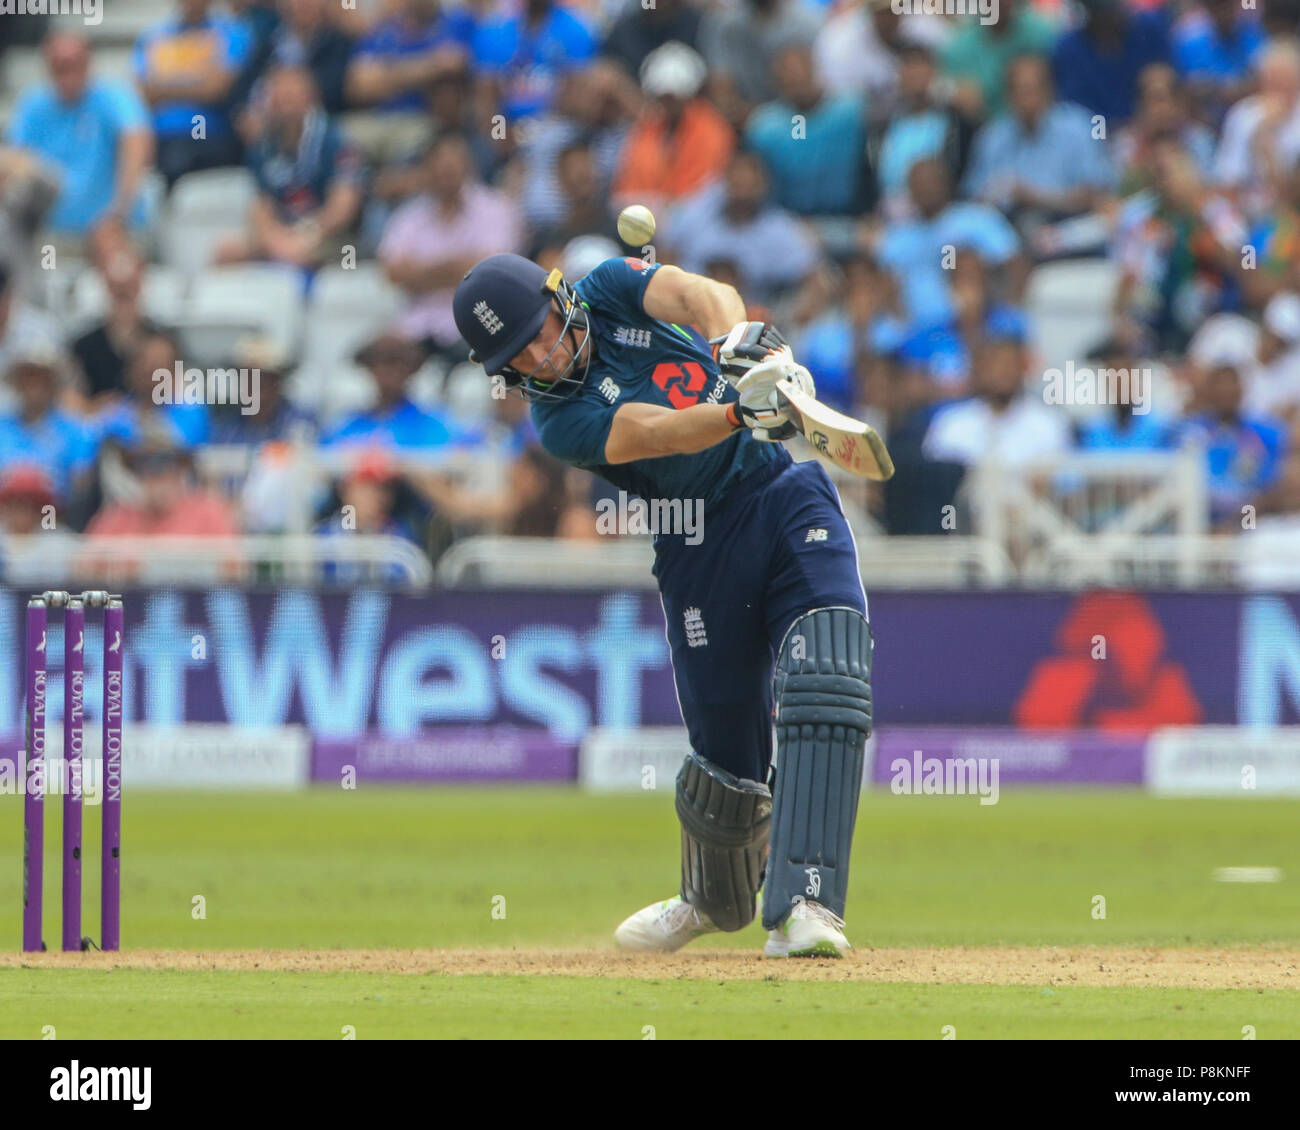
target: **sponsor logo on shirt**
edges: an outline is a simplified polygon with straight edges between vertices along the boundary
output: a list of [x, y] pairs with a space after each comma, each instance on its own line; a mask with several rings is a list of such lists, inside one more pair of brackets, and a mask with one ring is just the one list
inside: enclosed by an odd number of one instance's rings
[[652, 374], [653, 382], [665, 392], [672, 407], [678, 410], [698, 404], [708, 379], [707, 373], [701, 364], [692, 361], [684, 362], [663, 362], [657, 365]]
[[621, 391], [617, 383], [611, 378], [607, 376], [603, 379], [598, 387], [598, 392], [606, 398], [608, 402], [612, 404], [616, 402], [619, 396]]

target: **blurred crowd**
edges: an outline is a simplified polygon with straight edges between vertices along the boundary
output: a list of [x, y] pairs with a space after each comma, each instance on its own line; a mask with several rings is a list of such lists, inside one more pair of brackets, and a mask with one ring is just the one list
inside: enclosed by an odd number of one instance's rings
[[[897, 0], [464, 0], [227, 0], [176, 0], [135, 40], [129, 78], [99, 72], [94, 42], [63, 23], [41, 38], [46, 80], [20, 92], [0, 145], [0, 363], [7, 407], [0, 419], [0, 524], [10, 536], [37, 532], [53, 506], [61, 529], [106, 535], [280, 530], [276, 458], [289, 443], [353, 453], [314, 505], [320, 536], [372, 531], [407, 538], [433, 552], [469, 532], [593, 537], [593, 481], [542, 454], [521, 402], [503, 399], [469, 423], [447, 402], [448, 377], [468, 358], [450, 315], [455, 281], [483, 255], [516, 250], [575, 280], [607, 255], [643, 254], [735, 284], [754, 318], [774, 319], [816, 378], [821, 399], [877, 423], [887, 435], [899, 474], [868, 502], [888, 533], [938, 533], [970, 467], [993, 454], [1008, 469], [1068, 450], [1159, 451], [1194, 442], [1205, 461], [1214, 527], [1239, 530], [1243, 506], [1266, 516], [1300, 509], [1300, 0], [998, 2], [993, 21]], [[142, 283], [166, 193], [195, 172], [241, 166], [257, 186], [244, 226], [211, 248], [211, 265], [269, 261], [294, 269], [308, 294], [320, 270], [355, 260], [377, 263], [403, 297], [399, 316], [355, 354], [371, 385], [369, 402], [339, 415], [323, 413], [301, 359], [256, 339], [230, 343], [230, 364], [255, 365], [263, 375], [256, 413], [198, 403], [157, 404], [155, 373], [188, 365], [180, 334], [144, 314]], [[1079, 367], [1147, 374], [1156, 387], [1145, 406], [1051, 403], [1033, 300], [1035, 273], [1069, 263], [1109, 264], [1098, 338], [1070, 360]], [[48, 254], [77, 256], [102, 278], [108, 312], [74, 334], [37, 284]], [[205, 445], [253, 447], [264, 472], [235, 496], [208, 487], [196, 472]], [[648, 204], [660, 221], [653, 249], [622, 246], [614, 219], [627, 203]], [[488, 452], [502, 473], [468, 480], [406, 456]]]

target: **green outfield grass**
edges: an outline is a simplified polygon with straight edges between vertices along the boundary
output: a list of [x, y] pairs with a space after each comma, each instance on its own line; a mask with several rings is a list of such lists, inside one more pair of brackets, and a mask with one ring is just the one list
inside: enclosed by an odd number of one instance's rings
[[1068, 1039], [1125, 1038], [1241, 1040], [1243, 1025], [1253, 1025], [1261, 1038], [1300, 1039], [1300, 1015], [1294, 993], [1275, 991], [1074, 988], [1048, 990], [1035, 987], [743, 981], [724, 982], [562, 977], [119, 971], [109, 972], [0, 971], [0, 1038], [42, 1038], [48, 1024], [58, 1039], [107, 1038], [398, 1039], [402, 1038], [795, 1039], [942, 1039], [947, 1025], [956, 1039]]
[[[628, 912], [676, 890], [678, 832], [669, 793], [598, 798], [567, 788], [369, 788], [273, 794], [137, 792], [127, 795], [123, 842], [123, 944], [126, 948], [201, 950], [494, 947], [609, 948], [611, 930]], [[343, 1025], [354, 1024], [359, 1037], [430, 1035], [588, 1035], [639, 1038], [646, 1023], [665, 1036], [852, 1035], [936, 1037], [943, 1023], [968, 1036], [1239, 1036], [1243, 1024], [1257, 1025], [1261, 1034], [1300, 1036], [1300, 1001], [1287, 991], [1083, 988], [855, 983], [730, 982], [362, 973], [109, 971], [0, 968], [0, 1037], [36, 1037], [47, 1023], [65, 1035], [337, 1036]], [[1129, 789], [1081, 792], [1005, 790], [994, 807], [966, 798], [864, 795], [854, 856], [849, 935], [857, 946], [1106, 945], [1227, 946], [1300, 943], [1300, 804], [1289, 800], [1159, 800]], [[10, 864], [0, 869], [0, 938], [11, 951], [19, 949], [21, 798], [0, 796], [0, 843], [11, 845]], [[58, 943], [58, 805], [52, 803], [47, 821], [46, 940]], [[98, 810], [86, 809], [86, 933], [97, 937]], [[1212, 880], [1215, 867], [1280, 867], [1282, 882], [1231, 885]], [[697, 942], [704, 949], [759, 949], [762, 931]], [[1106, 898], [1106, 918], [1092, 916], [1097, 895]]]

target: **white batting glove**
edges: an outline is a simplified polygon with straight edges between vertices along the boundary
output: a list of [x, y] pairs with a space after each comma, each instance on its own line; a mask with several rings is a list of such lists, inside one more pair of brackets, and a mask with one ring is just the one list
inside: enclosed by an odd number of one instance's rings
[[767, 360], [754, 365], [735, 385], [740, 394], [738, 410], [741, 419], [752, 431], [755, 438], [769, 443], [791, 437], [797, 430], [790, 419], [788, 403], [776, 387], [779, 380], [787, 380], [801, 391], [815, 397], [815, 385], [808, 370], [794, 361], [787, 346]]

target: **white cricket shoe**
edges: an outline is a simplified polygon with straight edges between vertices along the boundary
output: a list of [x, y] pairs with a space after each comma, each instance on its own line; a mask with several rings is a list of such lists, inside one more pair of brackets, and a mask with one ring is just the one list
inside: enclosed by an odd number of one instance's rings
[[801, 901], [796, 904], [778, 928], [770, 931], [764, 950], [765, 957], [842, 957], [851, 946], [844, 934], [845, 921], [817, 902]]
[[627, 918], [615, 931], [615, 938], [622, 949], [640, 952], [674, 952], [694, 938], [719, 931], [708, 917], [677, 895], [667, 900], [650, 905]]

